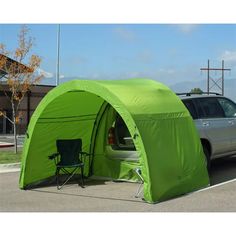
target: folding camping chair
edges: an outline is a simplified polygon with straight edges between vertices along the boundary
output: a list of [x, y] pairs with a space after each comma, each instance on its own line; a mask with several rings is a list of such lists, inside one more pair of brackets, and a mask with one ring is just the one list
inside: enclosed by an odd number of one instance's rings
[[[79, 168], [81, 169], [81, 187], [84, 187], [84, 177], [83, 173], [84, 169], [84, 162], [83, 158], [87, 156], [90, 156], [90, 154], [85, 152], [82, 152], [82, 140], [80, 139], [66, 139], [64, 140], [56, 140], [57, 153], [54, 153], [49, 156], [48, 156], [50, 160], [54, 160], [56, 167], [56, 171], [57, 189], [60, 190], [74, 175]], [[61, 185], [59, 180], [60, 176], [60, 171], [64, 172], [63, 173], [68, 175], [68, 176]]]

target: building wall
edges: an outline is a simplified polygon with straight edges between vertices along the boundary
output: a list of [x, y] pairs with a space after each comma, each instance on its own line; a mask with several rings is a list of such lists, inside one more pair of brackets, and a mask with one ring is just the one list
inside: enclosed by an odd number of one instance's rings
[[[37, 106], [42, 99], [54, 86], [38, 85], [36, 85], [32, 87], [30, 92], [26, 94], [24, 98], [21, 103], [19, 110], [22, 114], [22, 117], [18, 125], [17, 132], [19, 134], [24, 134], [26, 131], [30, 118], [32, 115]], [[0, 110], [2, 110], [6, 111], [8, 116], [12, 116], [11, 104], [8, 100], [3, 91], [8, 91], [7, 86], [5, 85], [0, 85]], [[9, 134], [13, 133], [13, 129], [11, 123], [1, 116], [0, 119], [0, 134]]]

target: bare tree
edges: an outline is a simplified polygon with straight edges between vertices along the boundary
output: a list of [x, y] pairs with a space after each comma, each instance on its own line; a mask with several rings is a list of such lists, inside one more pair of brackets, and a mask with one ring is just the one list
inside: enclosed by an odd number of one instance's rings
[[37, 55], [31, 54], [31, 51], [34, 44], [34, 39], [29, 36], [29, 30], [27, 26], [22, 26], [18, 35], [18, 44], [16, 49], [12, 51], [7, 51], [5, 44], [0, 43], [0, 70], [3, 71], [5, 79], [9, 91], [4, 90], [5, 95], [9, 100], [11, 104], [12, 114], [12, 118], [7, 116], [3, 109], [0, 106], [0, 116], [4, 116], [13, 126], [14, 135], [14, 139], [15, 153], [17, 153], [17, 125], [22, 114], [19, 110], [20, 105], [25, 95], [30, 89], [34, 85], [40, 82], [43, 77], [40, 73], [35, 73], [39, 67], [41, 62], [41, 58]]

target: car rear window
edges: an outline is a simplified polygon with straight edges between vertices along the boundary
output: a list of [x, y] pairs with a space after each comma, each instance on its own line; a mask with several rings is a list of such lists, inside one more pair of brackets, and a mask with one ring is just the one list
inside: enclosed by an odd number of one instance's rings
[[197, 114], [195, 106], [192, 100], [190, 99], [185, 99], [187, 100], [182, 100], [184, 104], [190, 113], [193, 119], [197, 119]]

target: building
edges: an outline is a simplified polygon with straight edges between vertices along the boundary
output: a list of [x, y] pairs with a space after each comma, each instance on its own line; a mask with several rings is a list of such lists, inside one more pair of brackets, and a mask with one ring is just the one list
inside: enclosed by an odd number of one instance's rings
[[[17, 74], [29, 73], [33, 72], [31, 68], [5, 55], [1, 54], [0, 55], [0, 111], [3, 111], [9, 119], [12, 119], [12, 114], [11, 103], [9, 99], [6, 95], [11, 93], [5, 79], [9, 73], [9, 72]], [[42, 99], [54, 86], [46, 85], [34, 85], [25, 95], [25, 96], [21, 102], [18, 110], [21, 114], [17, 128], [17, 134], [23, 134], [25, 133], [30, 120], [30, 118], [39, 103]], [[14, 132], [12, 123], [4, 116], [0, 116], [0, 134], [11, 134]]]
[[[22, 115], [20, 119], [19, 118], [19, 123], [17, 129], [17, 134], [23, 134], [25, 133], [30, 120], [30, 118], [39, 103], [42, 99], [54, 86], [46, 85], [34, 85], [29, 92], [27, 92], [19, 107], [19, 111]], [[8, 86], [5, 84], [1, 84], [1, 81], [0, 84], [0, 110], [3, 110], [9, 118], [12, 118], [12, 113], [11, 104], [7, 97], [6, 98], [5, 92], [9, 92]], [[0, 119], [0, 134], [13, 134], [13, 127], [11, 123], [5, 117], [1, 116]]]

